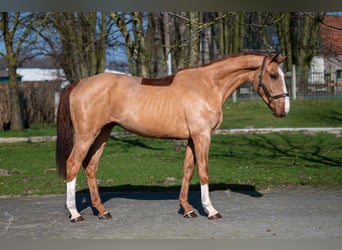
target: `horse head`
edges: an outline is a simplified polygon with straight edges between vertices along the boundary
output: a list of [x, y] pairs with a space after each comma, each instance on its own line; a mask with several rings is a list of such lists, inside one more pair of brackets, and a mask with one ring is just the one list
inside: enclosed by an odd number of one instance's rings
[[278, 52], [276, 55], [269, 57], [270, 56], [265, 56], [260, 67], [259, 73], [255, 75], [253, 85], [255, 90], [260, 96], [272, 111], [273, 115], [277, 117], [283, 117], [287, 115], [290, 109], [289, 95], [287, 91], [283, 72], [280, 65], [287, 57], [281, 57]]

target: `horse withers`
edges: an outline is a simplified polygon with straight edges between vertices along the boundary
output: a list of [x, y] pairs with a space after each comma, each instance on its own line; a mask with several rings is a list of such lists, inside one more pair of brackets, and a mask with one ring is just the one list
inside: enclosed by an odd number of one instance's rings
[[71, 222], [77, 222], [85, 220], [76, 209], [76, 178], [82, 164], [85, 170], [93, 207], [97, 209], [99, 218], [108, 219], [111, 215], [102, 204], [96, 179], [96, 174], [100, 158], [113, 126], [119, 126], [137, 135], [156, 138], [177, 139], [188, 139], [183, 168], [183, 176], [179, 198], [180, 205], [184, 210], [184, 217], [188, 218], [197, 216], [188, 200], [189, 185], [194, 172], [195, 165], [197, 165], [201, 188], [201, 202], [210, 219], [219, 219], [222, 215], [214, 208], [209, 195], [208, 161], [211, 133], [221, 125], [223, 118], [222, 107], [230, 95], [243, 83], [247, 82], [252, 84], [254, 89], [271, 109], [274, 116], [279, 117], [286, 116], [290, 108], [289, 96], [286, 87], [283, 72], [279, 65], [286, 59], [278, 54], [271, 56], [249, 53], [229, 56], [212, 62], [204, 66], [185, 69], [165, 78], [151, 79], [108, 73], [104, 73], [85, 78], [67, 87], [62, 93], [58, 110], [57, 121], [56, 161], [59, 174], [65, 178], [67, 182], [66, 205], [70, 213]]

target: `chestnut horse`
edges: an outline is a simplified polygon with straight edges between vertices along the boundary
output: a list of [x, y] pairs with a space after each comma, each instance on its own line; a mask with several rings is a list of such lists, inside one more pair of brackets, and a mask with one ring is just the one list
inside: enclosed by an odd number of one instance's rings
[[118, 125], [131, 132], [141, 136], [174, 139], [188, 139], [183, 168], [183, 176], [179, 198], [180, 204], [184, 210], [184, 217], [189, 218], [197, 216], [188, 200], [189, 185], [196, 163], [200, 181], [202, 206], [207, 213], [209, 219], [217, 219], [222, 217], [214, 207], [209, 196], [208, 180], [208, 155], [212, 132], [219, 127], [223, 119], [222, 108], [228, 97], [244, 82], [252, 83], [255, 91], [259, 94], [276, 117], [285, 117], [289, 111], [290, 104], [283, 73], [279, 65], [285, 58], [278, 55], [270, 56], [249, 53], [230, 56], [215, 61], [204, 66], [185, 69], [165, 78], [155, 79], [150, 79], [110, 73], [103, 73], [83, 79], [67, 87], [62, 93], [58, 110], [57, 125], [56, 160], [59, 174], [65, 177], [67, 182], [67, 190], [66, 205], [70, 213], [70, 221], [77, 222], [84, 220], [76, 208], [75, 192], [76, 188], [76, 178], [82, 164], [85, 170], [93, 207], [97, 209], [99, 218], [104, 219], [112, 218], [110, 214], [103, 205], [99, 193], [96, 178], [96, 173], [101, 155], [114, 125]]

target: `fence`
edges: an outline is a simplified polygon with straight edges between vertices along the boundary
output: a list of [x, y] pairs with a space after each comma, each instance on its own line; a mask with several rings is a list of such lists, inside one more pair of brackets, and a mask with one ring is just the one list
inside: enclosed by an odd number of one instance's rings
[[[19, 86], [20, 104], [23, 110], [23, 115], [25, 126], [36, 123], [46, 124], [55, 123], [55, 104], [54, 100], [55, 92], [61, 92], [61, 81], [46, 81], [44, 82], [28, 82], [20, 83]], [[9, 92], [9, 88], [7, 83], [0, 83], [0, 129], [2, 129], [2, 125], [10, 120], [10, 109]]]
[[[327, 73], [316, 73], [315, 72], [305, 75], [297, 72], [294, 79], [293, 78], [291, 73], [287, 73], [285, 79], [288, 92], [289, 92], [292, 99], [303, 99], [326, 98], [342, 98], [342, 79], [336, 76], [339, 76], [339, 72]], [[233, 101], [242, 100], [253, 100], [259, 98], [257, 93], [253, 89], [252, 84], [244, 83], [238, 88], [233, 97]], [[295, 81], [296, 82], [292, 83], [293, 79]]]
[[[296, 74], [296, 79], [308, 79], [306, 80], [297, 80], [296, 85], [296, 95], [298, 99], [319, 98], [342, 98], [342, 82], [340, 79], [336, 80], [336, 72], [330, 73], [318, 73], [314, 72], [309, 74], [309, 76], [301, 74]], [[286, 79], [287, 82], [291, 82], [291, 76], [288, 76]], [[292, 94], [292, 87], [289, 83], [289, 90]]]

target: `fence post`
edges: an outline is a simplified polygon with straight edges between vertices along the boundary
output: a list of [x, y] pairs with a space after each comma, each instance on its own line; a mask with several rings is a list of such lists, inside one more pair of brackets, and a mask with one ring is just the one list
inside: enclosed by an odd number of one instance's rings
[[59, 92], [55, 92], [54, 98], [55, 104], [55, 124], [57, 121], [57, 114], [59, 102], [60, 96]]
[[233, 101], [233, 103], [236, 103], [237, 101], [237, 92], [236, 91], [238, 90], [235, 90], [232, 95]]
[[296, 100], [296, 65], [292, 65], [291, 80], [291, 88], [292, 92], [291, 95], [293, 100]]

